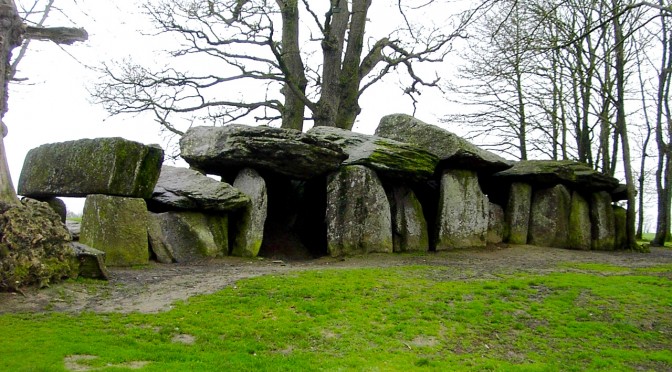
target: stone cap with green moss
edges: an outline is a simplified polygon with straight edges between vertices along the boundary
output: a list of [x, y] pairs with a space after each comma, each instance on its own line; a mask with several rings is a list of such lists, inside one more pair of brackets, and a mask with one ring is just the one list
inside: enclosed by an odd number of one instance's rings
[[18, 193], [25, 196], [36, 197], [64, 196], [69, 197], [83, 197], [93, 194], [146, 198], [150, 197], [159, 176], [164, 154], [162, 149], [157, 145], [146, 145], [118, 137], [110, 138], [84, 139], [43, 145], [29, 151], [25, 159], [18, 185]]

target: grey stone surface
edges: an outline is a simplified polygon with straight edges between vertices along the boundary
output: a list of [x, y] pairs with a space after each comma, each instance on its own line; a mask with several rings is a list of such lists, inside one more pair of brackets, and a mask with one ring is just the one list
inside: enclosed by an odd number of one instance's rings
[[61, 221], [65, 223], [67, 214], [67, 208], [65, 203], [62, 199], [54, 197], [46, 197], [48, 198], [37, 199], [46, 203], [58, 214], [61, 219]]
[[379, 136], [415, 145], [430, 152], [439, 158], [443, 167], [469, 169], [492, 173], [510, 168], [513, 163], [495, 154], [482, 149], [454, 134], [437, 126], [425, 123], [411, 116], [403, 114], [393, 114], [382, 118], [375, 134]]
[[81, 228], [81, 222], [78, 221], [66, 220], [65, 223], [67, 229], [70, 233], [73, 241], [78, 241], [80, 236]]
[[218, 211], [223, 212], [235, 210], [246, 206], [249, 202], [249, 198], [244, 194], [227, 183], [218, 181], [191, 169], [168, 166], [164, 165], [151, 198], [147, 201], [149, 210], [159, 212], [174, 210], [187, 210]]
[[228, 237], [227, 233], [228, 219], [226, 214], [214, 215], [191, 211], [179, 211], [181, 212], [148, 213], [148, 230], [150, 246], [158, 261], [164, 263], [176, 262], [181, 263], [196, 261], [205, 258], [226, 256], [228, 252]]
[[268, 198], [266, 182], [255, 170], [247, 168], [240, 171], [235, 180], [233, 186], [247, 195], [250, 199], [250, 204], [242, 209], [236, 215], [232, 250], [231, 254], [234, 256], [249, 257], [257, 257], [262, 244], [264, 236], [264, 228], [268, 211]]
[[532, 188], [528, 183], [515, 183], [511, 184], [509, 194], [507, 206], [505, 213], [505, 240], [512, 244], [527, 244], [529, 228], [530, 216], [532, 197]]
[[336, 172], [329, 175], [327, 183], [327, 207], [326, 212], [328, 253], [332, 256], [338, 256], [364, 254], [374, 252], [393, 252], [392, 224], [390, 206], [381, 182], [374, 171], [366, 167], [357, 165], [343, 167]]
[[424, 216], [422, 207], [414, 192], [409, 187], [403, 186], [394, 186], [388, 194], [388, 199], [390, 203], [393, 231], [393, 252], [425, 252], [429, 250], [429, 241], [427, 223]]
[[489, 212], [488, 227], [487, 238], [486, 240], [488, 244], [497, 244], [502, 243], [504, 239], [505, 229], [505, 216], [503, 208], [499, 204], [489, 203]]
[[105, 264], [105, 253], [101, 251], [80, 243], [73, 242], [72, 245], [77, 260], [79, 265], [78, 272], [79, 276], [84, 278], [109, 280], [109, 273]]
[[148, 225], [146, 204], [144, 199], [102, 195], [89, 195], [86, 199], [83, 212], [80, 239], [80, 243], [102, 251], [106, 253], [106, 266], [126, 266], [143, 265], [148, 263], [149, 255], [147, 232]]
[[469, 170], [445, 170], [442, 176], [439, 203], [439, 212], [437, 220], [437, 227], [436, 250], [438, 251], [456, 248], [481, 247], [486, 246], [489, 212], [489, 201], [486, 195], [481, 190], [476, 172]]
[[512, 168], [495, 174], [495, 179], [510, 182], [524, 182], [539, 188], [553, 187], [557, 184], [563, 184], [567, 186], [572, 190], [583, 191], [587, 193], [599, 191], [610, 191], [615, 190], [618, 186], [618, 180], [614, 178], [596, 171], [591, 168], [587, 165], [582, 163], [570, 161], [532, 160], [517, 162]]
[[164, 151], [156, 145], [146, 145], [116, 137], [111, 138], [85, 139], [44, 145], [30, 150], [26, 157], [18, 183], [18, 194], [40, 198], [52, 196], [84, 197], [90, 194], [100, 194], [144, 198], [150, 197], [159, 176]]
[[557, 185], [551, 188], [539, 189], [533, 193], [528, 240], [529, 244], [546, 247], [566, 248], [568, 244], [569, 222], [571, 203], [571, 194], [565, 186], [561, 185]]
[[433, 175], [439, 159], [434, 155], [416, 146], [385, 138], [358, 133], [338, 128], [321, 126], [310, 129], [308, 133], [321, 139], [336, 144], [348, 155], [348, 159], [344, 161], [343, 165], [364, 165], [376, 171], [379, 176], [408, 180], [423, 180]]
[[613, 206], [614, 214], [614, 226], [615, 230], [614, 241], [614, 249], [621, 250], [628, 249], [627, 230], [627, 211], [625, 208], [618, 206]]
[[220, 127], [195, 127], [188, 130], [180, 140], [181, 155], [190, 165], [210, 174], [231, 174], [247, 167], [262, 171], [269, 171], [299, 179], [307, 179], [333, 171], [348, 157], [338, 146], [299, 131], [261, 126], [255, 127], [240, 125], [228, 125]]
[[590, 205], [588, 201], [579, 193], [575, 191], [572, 193], [570, 214], [569, 221], [569, 232], [567, 249], [590, 250], [592, 238], [591, 234]]
[[592, 250], [615, 250], [615, 220], [611, 197], [608, 192], [603, 192], [592, 193], [590, 201], [590, 208], [592, 232]]

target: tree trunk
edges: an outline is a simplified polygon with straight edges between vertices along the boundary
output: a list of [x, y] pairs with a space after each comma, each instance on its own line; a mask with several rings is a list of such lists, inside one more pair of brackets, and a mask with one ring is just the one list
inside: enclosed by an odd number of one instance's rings
[[[0, 0], [0, 124], [8, 108], [7, 104], [8, 98], [8, 77], [11, 76], [11, 66], [10, 62], [12, 50], [21, 44], [23, 36], [23, 26], [22, 21], [17, 12], [16, 6], [13, 0]], [[12, 183], [4, 145], [4, 137], [7, 132], [5, 125], [2, 122], [2, 137], [0, 137], [0, 204], [17, 204], [18, 200]]]
[[296, 90], [305, 96], [307, 82], [304, 65], [301, 58], [299, 42], [299, 21], [298, 0], [277, 0], [279, 6], [280, 6], [282, 18], [282, 59], [288, 71], [285, 85], [282, 90], [285, 97], [285, 101], [282, 113], [282, 128], [291, 129], [302, 130], [303, 126], [305, 106], [304, 100], [293, 91], [289, 85], [293, 85]]

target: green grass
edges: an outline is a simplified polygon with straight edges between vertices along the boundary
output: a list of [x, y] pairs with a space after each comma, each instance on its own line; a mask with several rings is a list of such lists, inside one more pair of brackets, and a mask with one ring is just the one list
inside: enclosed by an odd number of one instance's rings
[[[651, 242], [654, 238], [655, 237], [655, 233], [642, 233], [642, 239], [638, 241], [641, 244], [647, 244]], [[664, 247], [671, 248], [672, 248], [672, 242], [665, 242]]]
[[[450, 279], [455, 268], [421, 267], [311, 271], [245, 280], [216, 294], [195, 297], [168, 312], [157, 314], [94, 314], [68, 315], [56, 313], [1, 315], [0, 320], [0, 371], [62, 371], [67, 356], [78, 355], [92, 356], [78, 364], [114, 371], [127, 370], [131, 362], [147, 362], [142, 371], [292, 370], [501, 370], [505, 371], [672, 370], [672, 265], [627, 271], [614, 267], [582, 264], [577, 270], [540, 275], [524, 274], [505, 276], [497, 280], [457, 281]], [[194, 339], [192, 344], [181, 343], [179, 339]]]

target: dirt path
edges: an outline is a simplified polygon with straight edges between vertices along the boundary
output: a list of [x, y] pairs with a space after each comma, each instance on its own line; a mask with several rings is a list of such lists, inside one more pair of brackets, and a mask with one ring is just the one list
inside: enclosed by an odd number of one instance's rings
[[110, 282], [95, 281], [62, 283], [43, 290], [28, 290], [24, 295], [13, 293], [0, 293], [0, 313], [48, 311], [73, 312], [91, 311], [98, 312], [156, 312], [169, 310], [176, 301], [185, 300], [194, 295], [212, 293], [231, 285], [242, 279], [265, 275], [308, 270], [336, 268], [385, 267], [413, 265], [431, 265], [447, 267], [448, 279], [494, 278], [499, 274], [519, 272], [545, 273], [562, 270], [559, 264], [576, 262], [599, 263], [632, 267], [642, 267], [672, 263], [672, 249], [652, 248], [651, 253], [578, 251], [528, 246], [512, 246], [504, 248], [473, 249], [415, 255], [379, 254], [343, 259], [324, 258], [315, 260], [286, 262], [269, 259], [247, 259], [229, 258], [205, 261], [194, 264], [180, 264], [166, 265], [154, 263], [143, 269], [112, 269]]

